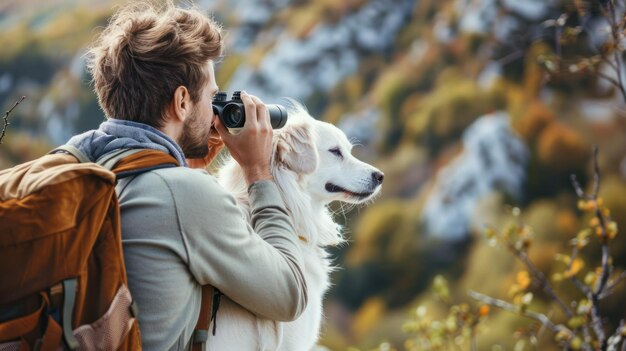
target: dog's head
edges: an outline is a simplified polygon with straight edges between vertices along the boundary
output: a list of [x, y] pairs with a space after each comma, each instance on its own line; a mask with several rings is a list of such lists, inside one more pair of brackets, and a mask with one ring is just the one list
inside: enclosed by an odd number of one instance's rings
[[340, 201], [355, 204], [366, 202], [371, 199], [380, 191], [384, 175], [380, 170], [356, 158], [351, 153], [353, 146], [344, 133], [338, 128], [329, 123], [318, 121], [311, 117], [301, 105], [292, 102], [292, 107], [289, 114], [289, 122], [284, 128], [275, 132], [274, 152], [272, 166], [275, 177], [280, 178], [282, 173], [289, 172], [295, 174], [298, 183], [312, 200], [323, 204], [327, 204], [333, 201]]
[[[380, 191], [384, 174], [374, 167], [358, 160], [350, 153], [353, 146], [342, 131], [330, 124], [316, 120], [300, 105], [291, 100], [288, 124], [281, 129], [274, 131], [273, 150], [271, 165], [271, 171], [288, 210], [298, 235], [305, 238], [310, 244], [318, 246], [336, 246], [344, 241], [339, 224], [335, 223], [326, 205], [334, 201], [338, 201], [357, 204], [371, 200]], [[239, 204], [249, 209], [247, 188], [241, 167], [232, 159], [222, 166], [218, 175], [219, 182], [236, 197]]]

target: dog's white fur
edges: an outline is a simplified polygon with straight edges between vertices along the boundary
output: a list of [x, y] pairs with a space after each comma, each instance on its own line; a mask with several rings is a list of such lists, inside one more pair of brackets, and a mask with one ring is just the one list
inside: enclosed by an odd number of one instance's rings
[[[334, 222], [327, 205], [335, 200], [355, 204], [371, 200], [381, 189], [382, 173], [372, 166], [360, 161], [351, 155], [352, 145], [343, 132], [331, 124], [315, 120], [306, 111], [303, 106], [291, 101], [288, 124], [284, 127], [274, 131], [274, 150], [271, 162], [271, 170], [295, 227], [304, 258], [304, 272], [307, 285], [308, 304], [302, 315], [293, 322], [278, 322], [260, 318], [223, 296], [217, 316], [217, 334], [210, 336], [207, 345], [208, 350], [278, 350], [299, 351], [310, 350], [318, 340], [322, 316], [322, 298], [330, 285], [329, 276], [332, 268], [324, 247], [337, 245], [344, 242], [341, 231], [341, 226]], [[246, 184], [241, 168], [232, 158], [220, 170], [218, 177], [221, 184], [235, 196], [241, 206], [249, 210], [249, 203]]]

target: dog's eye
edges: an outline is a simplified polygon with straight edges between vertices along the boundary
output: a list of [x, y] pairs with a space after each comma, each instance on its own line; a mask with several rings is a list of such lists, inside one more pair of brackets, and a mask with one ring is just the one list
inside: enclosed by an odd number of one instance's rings
[[336, 156], [343, 159], [343, 155], [340, 149], [338, 148], [333, 148], [328, 150]]

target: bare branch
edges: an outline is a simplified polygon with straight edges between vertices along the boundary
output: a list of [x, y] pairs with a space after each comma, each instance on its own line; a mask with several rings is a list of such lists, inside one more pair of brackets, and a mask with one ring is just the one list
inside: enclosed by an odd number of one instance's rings
[[542, 325], [556, 333], [562, 330], [570, 330], [565, 327], [561, 325], [557, 325], [549, 319], [546, 315], [536, 312], [528, 310], [522, 310], [517, 306], [503, 300], [493, 298], [489, 296], [470, 290], [468, 293], [470, 297], [474, 299], [482, 302], [489, 305], [500, 308], [507, 311], [515, 313], [519, 313], [524, 316], [535, 320], [541, 323]]
[[544, 292], [552, 299], [556, 302], [569, 318], [573, 317], [575, 315], [572, 311], [559, 297], [556, 293], [543, 273], [535, 266], [527, 255], [523, 252], [515, 252], [516, 256], [523, 262], [531, 273], [539, 282], [543, 288]]
[[[622, 94], [625, 101], [626, 101], [626, 89], [623, 84], [619, 79], [617, 80], [614, 78], [600, 71], [596, 71], [596, 74], [600, 77], [606, 80], [614, 86], [619, 89], [621, 94]], [[621, 70], [613, 65], [611, 66], [615, 68], [616, 74], [622, 75], [619, 71]]]
[[[623, 78], [623, 61], [621, 56], [625, 50], [620, 45], [622, 39], [621, 28], [624, 27], [624, 20], [618, 23], [617, 18], [619, 18], [615, 4], [613, 0], [602, 2], [596, 0], [599, 6], [600, 12], [609, 25], [611, 31], [610, 33], [613, 47], [612, 52], [603, 52], [598, 48], [592, 42], [590, 46], [594, 53], [600, 55], [602, 61], [612, 68], [617, 78], [612, 77], [599, 71], [595, 72], [598, 76], [607, 80], [619, 90], [625, 102], [626, 100], [626, 89]], [[588, 32], [592, 31], [584, 22], [581, 27]]]
[[624, 84], [622, 73], [622, 67], [623, 63], [621, 58], [622, 52], [619, 47], [621, 41], [620, 34], [620, 25], [617, 21], [616, 17], [617, 17], [615, 4], [614, 4], [613, 0], [608, 0], [604, 6], [601, 6], [603, 15], [607, 20], [610, 26], [613, 43], [615, 47], [613, 51], [615, 70], [617, 77], [618, 84], [617, 87], [619, 88], [623, 98], [626, 102], [626, 91]]
[[2, 144], [2, 139], [4, 138], [6, 131], [7, 127], [11, 124], [8, 121], [9, 114], [26, 98], [26, 96], [22, 96], [13, 106], [12, 108], [7, 111], [6, 112], [4, 118], [3, 116], [4, 125], [2, 131], [0, 135], [0, 144]]
[[592, 302], [591, 315], [591, 323], [602, 349], [606, 349], [606, 336], [603, 323], [600, 316], [599, 307], [600, 296], [602, 295], [607, 285], [608, 280], [611, 273], [611, 265], [608, 263], [610, 258], [608, 245], [609, 237], [607, 231], [607, 219], [601, 211], [597, 201], [599, 191], [600, 175], [598, 163], [598, 147], [594, 144], [592, 157], [594, 174], [593, 181], [593, 191], [591, 195], [586, 195], [577, 181], [575, 175], [570, 176], [575, 190], [579, 198], [592, 201], [593, 203], [595, 216], [597, 217], [601, 231], [600, 237], [602, 254], [601, 263], [601, 270], [600, 277], [594, 289], [587, 293], [587, 298]]
[[607, 283], [606, 287], [605, 287], [603, 292], [599, 295], [599, 299], [602, 299], [607, 297], [613, 293], [614, 288], [625, 280], [626, 280], [626, 271], [623, 271], [616, 279], [611, 282]]
[[570, 177], [574, 188], [576, 193], [579, 198], [588, 199], [579, 183], [575, 174], [571, 174]]
[[622, 319], [617, 329], [614, 334], [610, 337], [608, 338], [607, 347], [606, 351], [618, 351], [619, 344], [622, 343], [622, 349], [624, 349], [626, 342], [623, 337], [622, 332], [622, 331], [624, 327], [624, 320]]
[[594, 183], [593, 192], [592, 197], [593, 195], [594, 200], [597, 199], [599, 190], [600, 176], [598, 161], [598, 148], [597, 144], [594, 144], [592, 148], [592, 153], [593, 157], [592, 157], [594, 169]]

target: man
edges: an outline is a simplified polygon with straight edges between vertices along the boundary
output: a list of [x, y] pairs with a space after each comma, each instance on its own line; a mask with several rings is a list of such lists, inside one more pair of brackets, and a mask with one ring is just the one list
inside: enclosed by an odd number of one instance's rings
[[[240, 133], [232, 135], [212, 111], [212, 97], [218, 90], [215, 80], [213, 61], [221, 56], [223, 45], [220, 26], [197, 10], [177, 8], [168, 3], [161, 8], [145, 4], [133, 4], [117, 12], [91, 49], [90, 68], [100, 105], [108, 118], [98, 129], [74, 137], [67, 143], [81, 149], [92, 161], [121, 148], [144, 148], [161, 150], [174, 156], [183, 166], [152, 171], [119, 181], [117, 188], [120, 203], [123, 246], [130, 290], [140, 309], [139, 322], [143, 346], [147, 350], [187, 350], [199, 314], [202, 285], [210, 284], [253, 313], [273, 320], [293, 320], [304, 310], [307, 300], [302, 258], [296, 243], [297, 238], [269, 169], [272, 140], [272, 131], [266, 106], [257, 98], [242, 92], [247, 121]], [[214, 177], [203, 170], [224, 145], [244, 170], [251, 200], [253, 229], [245, 220], [233, 197], [220, 187]]]

